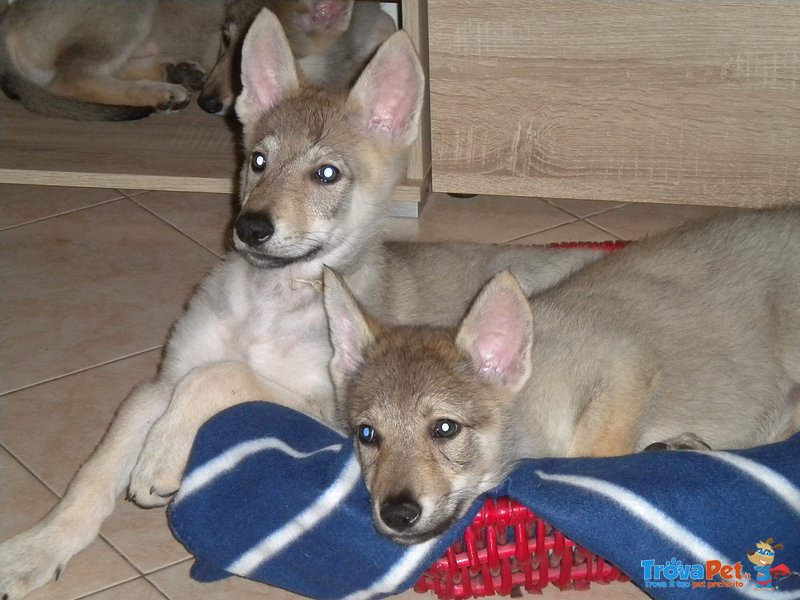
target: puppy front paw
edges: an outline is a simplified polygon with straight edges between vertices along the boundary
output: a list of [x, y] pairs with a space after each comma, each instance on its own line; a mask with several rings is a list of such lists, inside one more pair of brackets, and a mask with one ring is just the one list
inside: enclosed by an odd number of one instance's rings
[[58, 555], [58, 545], [57, 540], [44, 540], [39, 532], [29, 530], [0, 544], [0, 597], [4, 600], [17, 600], [25, 596], [32, 591], [54, 580], [58, 579], [64, 567], [67, 559], [62, 560]]
[[187, 462], [192, 440], [183, 440], [179, 432], [173, 432], [166, 422], [159, 421], [151, 431], [131, 476], [127, 498], [143, 508], [164, 506], [179, 489], [184, 469]]

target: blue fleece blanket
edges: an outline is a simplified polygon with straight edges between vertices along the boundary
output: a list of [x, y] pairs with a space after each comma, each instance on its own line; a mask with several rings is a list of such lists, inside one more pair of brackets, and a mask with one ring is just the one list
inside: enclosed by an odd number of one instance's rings
[[[491, 496], [509, 496], [526, 505], [569, 538], [616, 565], [655, 598], [752, 597], [779, 599], [800, 598], [800, 434], [785, 442], [737, 452], [655, 452], [610, 459], [541, 459], [525, 461]], [[306, 416], [276, 405], [256, 402], [236, 406], [210, 419], [198, 435], [180, 492], [168, 511], [174, 534], [197, 559], [191, 573], [196, 580], [211, 581], [235, 574], [318, 599], [379, 597], [411, 588], [423, 572], [460, 536], [482, 503], [477, 503], [469, 515], [440, 538], [418, 546], [399, 546], [376, 532], [372, 525], [367, 492], [363, 485], [351, 441]], [[785, 547], [775, 550], [773, 584], [778, 590], [769, 593], [757, 588], [755, 567], [746, 555], [769, 537]]]

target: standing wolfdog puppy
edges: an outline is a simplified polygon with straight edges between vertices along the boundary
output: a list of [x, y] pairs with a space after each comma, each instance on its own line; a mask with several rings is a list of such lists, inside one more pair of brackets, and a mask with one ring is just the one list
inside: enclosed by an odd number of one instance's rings
[[336, 268], [375, 313], [390, 319], [452, 324], [491, 274], [510, 267], [531, 292], [551, 285], [600, 256], [602, 252], [453, 244], [381, 244], [378, 238], [396, 182], [404, 171], [407, 150], [416, 136], [424, 89], [423, 72], [410, 40], [403, 31], [393, 35], [383, 44], [349, 92], [300, 85], [289, 45], [277, 18], [266, 9], [255, 19], [242, 48], [242, 92], [234, 106], [243, 125], [245, 160], [241, 173], [240, 210], [234, 233], [235, 251], [203, 281], [170, 335], [157, 379], [137, 387], [123, 403], [100, 444], [75, 475], [64, 497], [39, 524], [0, 546], [0, 598], [15, 600], [56, 576], [68, 560], [95, 538], [104, 519], [113, 511], [115, 499], [127, 486], [130, 498], [142, 506], [163, 505], [178, 488], [193, 439], [201, 423], [223, 408], [252, 399], [272, 400], [306, 412], [333, 424], [333, 391], [328, 372], [331, 351], [320, 287], [324, 264]]
[[526, 457], [619, 455], [649, 449], [719, 449], [744, 448], [784, 439], [800, 427], [800, 208], [737, 214], [694, 225], [631, 246], [592, 265], [530, 301], [510, 273], [499, 273], [481, 292], [457, 330], [406, 326], [388, 327], [366, 317], [338, 277], [326, 272], [325, 297], [334, 351], [331, 367], [342, 425], [355, 435], [365, 481], [372, 495], [374, 520], [379, 530], [403, 543], [420, 542], [441, 532], [463, 514], [480, 493], [500, 484], [518, 460]]

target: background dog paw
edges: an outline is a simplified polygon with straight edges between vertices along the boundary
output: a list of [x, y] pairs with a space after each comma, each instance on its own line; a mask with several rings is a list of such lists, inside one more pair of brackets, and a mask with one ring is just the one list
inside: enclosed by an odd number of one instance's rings
[[155, 104], [156, 109], [160, 111], [170, 111], [184, 109], [189, 103], [191, 98], [189, 93], [183, 86], [176, 84], [164, 84], [164, 89], [159, 98]]
[[206, 79], [206, 75], [199, 65], [186, 62], [175, 64], [170, 64], [166, 65], [167, 81], [173, 84], [177, 84], [182, 86], [189, 90], [198, 91], [202, 89]]

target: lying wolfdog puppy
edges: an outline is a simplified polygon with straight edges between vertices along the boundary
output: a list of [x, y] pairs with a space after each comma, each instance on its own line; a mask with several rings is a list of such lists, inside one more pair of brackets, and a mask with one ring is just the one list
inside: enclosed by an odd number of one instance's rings
[[304, 75], [315, 83], [347, 88], [375, 50], [395, 29], [393, 20], [374, 2], [367, 0], [145, 0], [26, 0], [12, 4], [0, 25], [0, 69], [3, 91], [36, 113], [82, 120], [121, 120], [141, 118], [156, 110], [176, 110], [187, 106], [192, 91], [203, 89], [197, 101], [206, 112], [225, 112], [231, 104], [238, 87], [238, 65], [243, 37], [258, 12], [265, 6], [276, 12]]
[[191, 91], [202, 88], [204, 76], [215, 62], [226, 0], [25, 0], [11, 3], [0, 24], [0, 71], [3, 91], [11, 98], [19, 100], [27, 109], [47, 115], [82, 120], [122, 120], [142, 118], [156, 110], [173, 110], [183, 108], [189, 103]]
[[590, 266], [530, 301], [511, 273], [500, 273], [482, 290], [457, 330], [383, 325], [366, 316], [336, 275], [325, 273], [325, 300], [334, 352], [330, 367], [339, 405], [340, 424], [355, 435], [365, 481], [372, 497], [376, 528], [400, 542], [415, 543], [438, 534], [460, 517], [481, 492], [498, 485], [521, 458], [552, 456], [613, 456], [650, 449], [717, 449], [744, 448], [784, 439], [800, 428], [800, 208], [737, 214], [693, 225], [630, 246]]
[[13, 600], [54, 578], [72, 556], [94, 540], [104, 519], [113, 511], [116, 497], [128, 486], [129, 496], [142, 506], [163, 505], [178, 488], [191, 444], [200, 425], [219, 410], [252, 399], [271, 399], [333, 423], [333, 391], [328, 372], [331, 351], [320, 286], [324, 264], [338, 269], [371, 310], [385, 318], [453, 324], [482, 284], [494, 273], [510, 267], [530, 293], [549, 286], [599, 257], [599, 251], [465, 245], [381, 244], [378, 238], [396, 183], [404, 171], [406, 151], [416, 136], [424, 89], [423, 72], [408, 35], [396, 32], [376, 53], [350, 92], [301, 86], [288, 42], [275, 15], [264, 10], [252, 25], [242, 48], [242, 92], [234, 106], [243, 125], [245, 160], [241, 173], [240, 208], [234, 231], [235, 251], [205, 279], [172, 331], [157, 379], [135, 389], [122, 405], [99, 446], [78, 471], [61, 501], [39, 524], [0, 546], [0, 597]]

